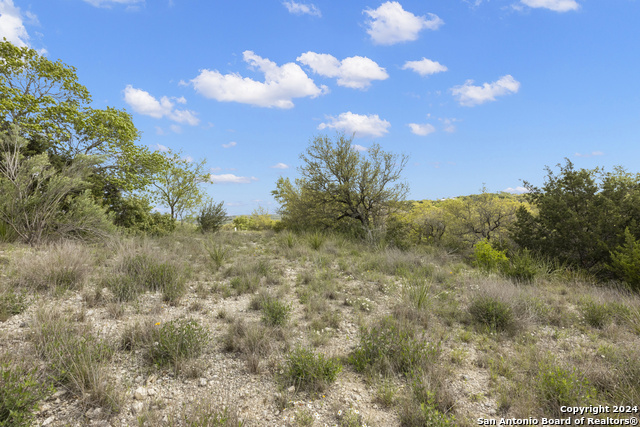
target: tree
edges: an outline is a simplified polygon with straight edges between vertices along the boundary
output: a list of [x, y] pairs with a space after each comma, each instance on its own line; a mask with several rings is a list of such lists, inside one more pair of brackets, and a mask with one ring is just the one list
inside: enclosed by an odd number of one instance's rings
[[[365, 154], [359, 153], [352, 145], [353, 137], [349, 138], [339, 134], [333, 142], [326, 136], [316, 136], [300, 158], [304, 163], [299, 169], [301, 176], [294, 185], [287, 179], [278, 179], [277, 189], [271, 193], [282, 205], [281, 211], [284, 221], [298, 224], [307, 219], [319, 224], [330, 226], [346, 222], [350, 225], [357, 224], [362, 232], [371, 237], [372, 228], [382, 226], [382, 221], [393, 209], [393, 204], [404, 198], [408, 191], [408, 184], [398, 182], [409, 157], [385, 152], [375, 143]], [[312, 214], [305, 218], [300, 218], [301, 215]]]
[[212, 200], [208, 200], [201, 208], [199, 214], [196, 219], [202, 233], [209, 232], [215, 232], [219, 230], [227, 219], [227, 213], [223, 206], [224, 202], [216, 203]]
[[131, 116], [124, 111], [112, 108], [96, 109], [90, 107], [91, 97], [87, 89], [77, 81], [76, 69], [59, 61], [53, 62], [36, 51], [27, 47], [18, 48], [5, 39], [0, 45], [0, 125], [6, 132], [10, 125], [18, 126], [23, 137], [30, 141], [40, 141], [40, 151], [34, 154], [45, 152], [68, 161], [80, 155], [103, 155], [103, 162], [93, 166], [94, 172], [103, 175], [106, 180], [127, 191], [142, 188], [147, 185], [160, 160], [159, 155], [135, 144], [140, 135], [132, 122]]
[[625, 229], [629, 228], [631, 234], [636, 238], [640, 237], [640, 205], [640, 174], [632, 175], [618, 167], [611, 173], [606, 173], [600, 169], [575, 169], [573, 164], [567, 159], [565, 165], [557, 165], [561, 171], [557, 175], [547, 166], [547, 176], [543, 187], [539, 188], [525, 182], [525, 187], [530, 191], [527, 197], [537, 207], [538, 215], [519, 209], [513, 231], [514, 240], [520, 245], [571, 265], [590, 270], [595, 273], [604, 273], [604, 267], [610, 258], [610, 252], [625, 243]]
[[160, 205], [169, 207], [171, 218], [175, 219], [186, 211], [192, 210], [201, 203], [204, 193], [200, 187], [201, 183], [210, 182], [209, 174], [205, 172], [206, 160], [194, 162], [184, 158], [181, 152], [174, 153], [170, 150], [162, 155], [162, 167], [156, 175], [147, 192], [151, 199]]
[[74, 161], [58, 170], [50, 164], [47, 154], [40, 154], [25, 158], [22, 152], [27, 143], [15, 127], [1, 136], [0, 147], [0, 193], [3, 197], [0, 201], [0, 220], [10, 226], [21, 239], [32, 245], [39, 244], [45, 237], [56, 234], [66, 236], [105, 235], [109, 228], [109, 222], [102, 208], [95, 204], [89, 192], [85, 190], [87, 186], [86, 178], [91, 171], [92, 166], [100, 161], [94, 156], [77, 156]]

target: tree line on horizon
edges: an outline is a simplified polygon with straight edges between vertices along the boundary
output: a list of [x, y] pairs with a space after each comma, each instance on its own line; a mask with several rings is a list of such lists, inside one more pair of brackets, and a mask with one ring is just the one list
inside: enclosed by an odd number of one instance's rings
[[[225, 226], [240, 230], [277, 230], [334, 232], [402, 249], [433, 244], [475, 259], [476, 263], [524, 278], [538, 259], [548, 259], [566, 268], [586, 271], [603, 280], [614, 279], [640, 291], [640, 174], [628, 172], [620, 167], [608, 172], [600, 168], [579, 170], [568, 160], [555, 171], [547, 167], [544, 185], [537, 187], [525, 182], [527, 194], [490, 193], [484, 188], [480, 194], [433, 201], [405, 201], [410, 186], [401, 177], [409, 156], [386, 152], [377, 143], [365, 152], [358, 152], [352, 145], [353, 138], [339, 133], [333, 138], [321, 134], [313, 138], [300, 156], [299, 179], [279, 178], [271, 195], [279, 202], [281, 219], [274, 221], [262, 207], [249, 216], [236, 216], [230, 224], [223, 203], [205, 197], [204, 184], [210, 183], [205, 161], [187, 161], [179, 151], [152, 151], [136, 143], [140, 136], [129, 114], [122, 109], [92, 109], [90, 92], [78, 82], [74, 67], [47, 59], [28, 47], [19, 48], [4, 40], [0, 47], [0, 239], [22, 241], [34, 245], [61, 238], [100, 239], [119, 230], [136, 234], [166, 234], [175, 230], [177, 220], [192, 216], [202, 232], [214, 232]], [[153, 205], [166, 207], [168, 214], [153, 212]]]

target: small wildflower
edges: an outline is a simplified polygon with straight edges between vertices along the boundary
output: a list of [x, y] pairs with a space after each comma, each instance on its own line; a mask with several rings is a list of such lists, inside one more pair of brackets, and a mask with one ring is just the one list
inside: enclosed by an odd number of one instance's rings
[[342, 416], [342, 410], [338, 410], [338, 413], [337, 414], [339, 417]]
[[155, 326], [157, 326], [161, 324], [161, 322], [157, 322], [156, 324], [155, 322]]
[[316, 419], [320, 419], [320, 415], [316, 412], [315, 411], [314, 416]]

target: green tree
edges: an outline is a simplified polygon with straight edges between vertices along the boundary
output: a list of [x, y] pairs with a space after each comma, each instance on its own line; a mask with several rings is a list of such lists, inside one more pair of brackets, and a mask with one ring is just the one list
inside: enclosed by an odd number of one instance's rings
[[[409, 157], [383, 151], [378, 144], [373, 144], [365, 154], [359, 153], [352, 145], [353, 137], [349, 138], [339, 134], [333, 141], [326, 136], [317, 136], [311, 142], [305, 153], [300, 156], [304, 164], [298, 169], [302, 177], [295, 181], [295, 186], [287, 179], [278, 179], [276, 190], [271, 193], [281, 204], [281, 213], [285, 222], [300, 224], [307, 220], [311, 223], [334, 227], [346, 222], [350, 226], [357, 225], [361, 232], [370, 237], [373, 229], [382, 226], [384, 218], [394, 209], [394, 203], [404, 198], [408, 191], [408, 184], [398, 181]], [[300, 214], [309, 216], [299, 218]]]
[[212, 200], [208, 200], [201, 208], [196, 220], [202, 232], [215, 232], [219, 230], [227, 219], [227, 213], [223, 206], [224, 202], [216, 203]]
[[605, 273], [604, 267], [610, 258], [610, 252], [625, 242], [624, 230], [628, 227], [634, 237], [638, 236], [640, 220], [640, 174], [633, 175], [617, 167], [614, 172], [606, 173], [599, 168], [593, 169], [575, 169], [573, 164], [567, 159], [565, 165], [558, 165], [561, 173], [555, 174], [547, 167], [547, 176], [543, 187], [539, 188], [525, 182], [525, 187], [529, 190], [528, 199], [537, 208], [538, 214], [521, 209], [516, 212], [517, 219], [513, 229], [513, 237], [519, 245], [574, 266], [590, 270], [595, 273]]
[[16, 127], [1, 135], [0, 148], [0, 193], [3, 197], [0, 201], [0, 220], [10, 226], [20, 238], [30, 244], [39, 244], [44, 238], [54, 235], [83, 237], [90, 235], [104, 235], [108, 232], [110, 224], [102, 208], [95, 204], [89, 192], [85, 190], [87, 186], [86, 178], [91, 171], [92, 166], [100, 161], [94, 156], [78, 156], [70, 163], [63, 166], [59, 171], [50, 164], [47, 154], [40, 154], [25, 158], [21, 151], [28, 144], [20, 135]]
[[11, 125], [18, 126], [23, 137], [33, 142], [34, 154], [47, 153], [67, 161], [81, 155], [102, 155], [103, 162], [93, 166], [94, 172], [103, 175], [107, 181], [126, 191], [142, 188], [148, 184], [160, 161], [159, 155], [135, 144], [140, 135], [132, 122], [130, 115], [124, 111], [112, 108], [96, 109], [90, 107], [91, 97], [87, 89], [78, 82], [75, 68], [58, 61], [54, 62], [27, 47], [18, 48], [4, 39], [0, 44], [0, 124], [5, 132]]
[[206, 171], [206, 160], [195, 162], [184, 158], [181, 152], [174, 152], [170, 150], [162, 155], [162, 165], [159, 171], [155, 176], [147, 192], [151, 200], [162, 206], [169, 207], [171, 218], [176, 219], [201, 204], [204, 194], [200, 184], [207, 182], [211, 183], [209, 175]]

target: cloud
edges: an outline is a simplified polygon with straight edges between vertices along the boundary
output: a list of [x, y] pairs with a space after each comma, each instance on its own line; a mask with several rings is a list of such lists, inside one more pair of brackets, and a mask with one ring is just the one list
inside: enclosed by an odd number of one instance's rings
[[452, 118], [439, 118], [438, 120], [442, 122], [444, 127], [443, 130], [446, 132], [451, 133], [455, 132], [456, 128], [454, 124], [456, 122], [460, 121], [460, 119]]
[[356, 56], [346, 58], [341, 61], [329, 54], [320, 54], [310, 51], [299, 56], [296, 60], [311, 68], [314, 73], [327, 77], [338, 77], [337, 84], [341, 86], [357, 89], [367, 89], [371, 84], [371, 80], [386, 80], [389, 76], [385, 70], [374, 61], [366, 57]]
[[371, 37], [375, 44], [390, 45], [402, 42], [416, 40], [420, 31], [424, 29], [436, 30], [445, 23], [438, 16], [430, 13], [428, 19], [423, 16], [417, 16], [410, 12], [404, 10], [398, 1], [387, 1], [375, 10], [367, 9], [362, 12], [366, 14], [372, 19], [365, 23], [368, 27], [367, 32]]
[[515, 187], [517, 188], [512, 188], [510, 187], [502, 191], [510, 193], [519, 194], [527, 193], [530, 191], [526, 189], [527, 188], [520, 186]]
[[604, 153], [600, 151], [593, 151], [593, 152], [585, 154], [583, 154], [576, 152], [575, 155], [577, 157], [583, 157], [588, 158], [586, 157], [600, 156], [604, 155]]
[[[166, 117], [175, 122], [188, 124], [194, 126], [199, 124], [200, 120], [196, 117], [196, 113], [190, 110], [180, 110], [174, 109], [175, 104], [170, 98], [163, 96], [159, 101], [149, 93], [141, 89], [134, 88], [129, 84], [124, 90], [124, 99], [126, 103], [132, 107], [135, 112], [155, 118], [159, 118]], [[178, 103], [183, 104], [187, 101], [182, 97], [180, 98], [172, 98]]]
[[426, 136], [431, 133], [435, 132], [436, 130], [434, 126], [430, 124], [423, 124], [409, 123], [408, 125], [411, 129], [412, 133], [422, 136]]
[[345, 132], [349, 134], [355, 133], [356, 137], [370, 136], [375, 137], [380, 137], [389, 132], [388, 129], [391, 125], [388, 121], [380, 119], [378, 115], [362, 115], [356, 114], [350, 112], [341, 113], [338, 117], [330, 116], [326, 116], [331, 121], [328, 123], [321, 123], [317, 128], [321, 130], [327, 128], [334, 129]]
[[237, 144], [237, 142], [233, 141], [231, 142], [230, 142], [226, 144], [222, 144], [223, 149], [224, 148], [228, 148], [235, 147]]
[[352, 144], [351, 147], [357, 151], [362, 152], [367, 151], [368, 149], [368, 148], [358, 144]]
[[13, 4], [13, 0], [0, 0], [0, 41], [3, 37], [13, 44], [19, 47], [24, 47], [30, 45], [28, 44], [29, 36], [23, 24], [23, 18], [20, 9]]
[[298, 15], [306, 14], [314, 16], [321, 17], [321, 12], [315, 5], [311, 4], [296, 3], [295, 1], [286, 1], [282, 3], [288, 10], [290, 13]]
[[173, 124], [169, 126], [171, 131], [178, 134], [182, 133], [182, 129], [179, 125]]
[[427, 59], [423, 57], [423, 59], [419, 61], [407, 61], [402, 68], [403, 70], [410, 69], [416, 72], [422, 76], [426, 76], [441, 72], [447, 71], [449, 69], [438, 62]]
[[112, 6], [113, 4], [134, 5], [140, 3], [144, 3], [145, 0], [84, 0], [85, 2], [90, 4], [96, 7], [103, 7], [107, 8]]
[[170, 151], [171, 150], [167, 147], [163, 145], [159, 144], [154, 144], [156, 145], [152, 145], [152, 148], [156, 149], [157, 151], [166, 152]]
[[278, 163], [275, 165], [271, 166], [271, 168], [278, 169], [287, 169], [290, 167], [287, 164], [283, 163]]
[[521, 0], [521, 3], [529, 7], [534, 8], [543, 8], [558, 12], [566, 12], [574, 10], [578, 10], [581, 6], [574, 0]]
[[218, 70], [201, 70], [199, 75], [191, 81], [196, 91], [206, 97], [223, 102], [238, 102], [263, 107], [274, 107], [286, 109], [294, 107], [292, 98], [307, 97], [314, 98], [328, 91], [326, 86], [318, 87], [307, 75], [300, 66], [294, 63], [287, 63], [281, 66], [250, 51], [243, 51], [243, 58], [251, 67], [255, 67], [265, 75], [265, 82], [260, 82], [235, 73], [222, 75]]
[[249, 177], [237, 176], [233, 174], [224, 174], [218, 175], [210, 174], [210, 180], [215, 184], [226, 183], [247, 184], [259, 180], [255, 177]]
[[490, 83], [484, 83], [483, 86], [473, 86], [473, 80], [467, 80], [464, 85], [454, 87], [451, 90], [454, 96], [458, 98], [459, 105], [468, 106], [473, 106], [482, 104], [489, 101], [496, 101], [495, 96], [501, 96], [513, 93], [517, 93], [520, 87], [520, 83], [514, 79], [511, 75], [507, 75], [500, 78], [498, 81]]

